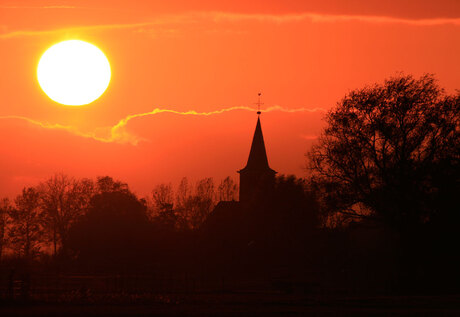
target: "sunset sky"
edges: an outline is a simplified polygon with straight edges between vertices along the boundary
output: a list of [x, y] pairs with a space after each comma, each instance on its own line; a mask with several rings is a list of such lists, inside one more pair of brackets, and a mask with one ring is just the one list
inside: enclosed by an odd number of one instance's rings
[[[262, 126], [271, 167], [281, 174], [304, 175], [305, 153], [322, 130], [324, 114], [350, 90], [374, 83], [401, 72], [418, 76], [424, 73], [434, 73], [449, 94], [460, 88], [460, 0], [426, 0], [272, 1], [194, 1], [180, 0], [158, 1], [81, 0], [77, 1], [0, 1], [0, 196], [16, 195], [23, 186], [35, 185], [58, 171], [77, 177], [111, 176], [129, 183], [136, 194], [145, 195], [159, 182], [178, 182], [183, 175], [193, 179], [213, 177], [218, 181], [228, 175], [238, 179], [236, 171], [245, 166], [257, 118], [255, 111], [258, 92], [262, 92]], [[63, 106], [49, 99], [37, 82], [37, 64], [42, 54], [53, 44], [70, 39], [87, 41], [99, 47], [110, 60], [112, 75], [109, 87], [99, 99], [89, 105], [78, 107]]]

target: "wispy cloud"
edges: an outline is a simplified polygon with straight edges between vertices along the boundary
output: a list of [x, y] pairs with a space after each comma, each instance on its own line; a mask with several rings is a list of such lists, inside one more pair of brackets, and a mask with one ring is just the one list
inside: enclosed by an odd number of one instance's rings
[[[122, 119], [116, 124], [110, 128], [110, 135], [109, 139], [111, 142], [126, 143], [136, 145], [143, 139], [137, 139], [137, 137], [127, 131], [126, 128], [128, 122], [134, 119], [164, 113], [170, 113], [179, 115], [202, 116], [210, 116], [224, 113], [238, 110], [242, 110], [254, 112], [257, 110], [254, 108], [243, 106], [234, 106], [236, 107], [231, 107], [208, 112], [198, 112], [193, 110], [185, 111], [179, 111], [168, 109], [163, 109], [157, 108], [149, 112], [135, 114], [129, 115]], [[278, 111], [291, 113], [298, 112], [311, 112], [326, 111], [325, 109], [319, 108], [303, 108], [289, 109], [278, 106], [273, 106], [263, 110], [266, 112]]]
[[79, 7], [67, 5], [49, 5], [47, 6], [0, 6], [0, 9], [74, 9], [79, 8]]
[[[147, 139], [136, 135], [127, 130], [127, 126], [130, 121], [139, 118], [151, 116], [163, 113], [169, 113], [184, 116], [209, 116], [216, 115], [238, 110], [256, 112], [255, 108], [243, 106], [237, 106], [206, 112], [198, 112], [194, 110], [184, 111], [178, 111], [170, 109], [164, 109], [156, 108], [152, 111], [129, 115], [122, 119], [112, 126], [99, 128], [92, 132], [84, 132], [75, 127], [54, 123], [43, 122], [23, 116], [9, 115], [11, 116], [0, 116], [0, 119], [12, 119], [21, 120], [33, 125], [46, 129], [65, 131], [74, 135], [106, 143], [113, 143], [137, 145], [143, 141], [148, 141]], [[279, 106], [273, 106], [264, 110], [264, 112], [270, 112], [277, 111], [290, 113], [301, 112], [323, 112], [327, 110], [320, 108], [300, 108], [290, 109]]]
[[[385, 16], [351, 15], [338, 15], [313, 13], [289, 14], [275, 15], [277, 14], [250, 14], [219, 12], [191, 12], [184, 14], [160, 16], [151, 21], [136, 23], [93, 25], [50, 30], [16, 30], [0, 34], [0, 39], [4, 39], [31, 36], [39, 36], [57, 34], [65, 32], [99, 30], [134, 29], [139, 32], [146, 32], [146, 27], [152, 27], [166, 24], [170, 25], [185, 25], [202, 21], [210, 20], [214, 22], [237, 21], [250, 21], [281, 24], [282, 23], [308, 22], [317, 23], [327, 23], [348, 22], [353, 21], [365, 23], [380, 24], [400, 24], [414, 26], [426, 26], [449, 25], [460, 26], [460, 18], [444, 18], [414, 19], [389, 17]], [[44, 9], [71, 9], [77, 7], [69, 6], [49, 6], [45, 7], [36, 7]], [[1, 8], [17, 8], [13, 6], [7, 7], [0, 7]]]
[[75, 6], [63, 5], [51, 5], [49, 6], [44, 6], [41, 8], [48, 9], [72, 9], [79, 8]]
[[22, 37], [38, 36], [51, 35], [63, 33], [68, 33], [85, 31], [96, 30], [111, 30], [122, 29], [139, 28], [147, 26], [152, 26], [157, 23], [152, 22], [147, 23], [121, 24], [94, 25], [90, 26], [75, 27], [62, 29], [46, 30], [24, 30], [14, 31], [2, 34], [0, 34], [0, 39], [4, 39]]
[[19, 120], [24, 121], [28, 123], [45, 129], [66, 131], [72, 134], [86, 138], [90, 138], [98, 141], [105, 142], [110, 142], [105, 138], [98, 137], [95, 133], [89, 132], [81, 132], [78, 128], [57, 123], [52, 123], [36, 120], [23, 116], [11, 115], [6, 116], [0, 116], [0, 119], [8, 119]]
[[403, 24], [417, 26], [428, 26], [449, 24], [456, 25], [460, 25], [460, 18], [441, 18], [419, 19], [400, 18], [384, 16], [360, 15], [341, 15], [329, 14], [311, 13], [309, 12], [297, 14], [286, 14], [282, 15], [268, 14], [244, 14], [232, 13], [218, 12], [213, 14], [216, 21], [229, 20], [254, 20], [278, 23], [295, 22], [308, 21], [321, 23], [342, 22], [355, 21], [378, 24]]

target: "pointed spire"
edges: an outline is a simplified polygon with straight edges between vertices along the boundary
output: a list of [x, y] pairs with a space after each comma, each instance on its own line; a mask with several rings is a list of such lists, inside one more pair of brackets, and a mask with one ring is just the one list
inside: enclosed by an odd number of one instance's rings
[[260, 120], [260, 110], [258, 113], [259, 116], [257, 122], [256, 128], [254, 134], [250, 152], [248, 160], [246, 167], [240, 171], [252, 170], [256, 170], [260, 171], [267, 170], [274, 172], [269, 166], [262, 132]]

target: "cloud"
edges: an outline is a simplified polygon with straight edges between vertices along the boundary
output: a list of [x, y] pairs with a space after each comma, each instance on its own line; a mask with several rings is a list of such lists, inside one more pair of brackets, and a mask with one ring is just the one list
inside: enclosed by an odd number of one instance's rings
[[[220, 114], [232, 111], [241, 110], [256, 112], [255, 108], [243, 106], [236, 106], [208, 112], [198, 112], [193, 110], [185, 111], [179, 111], [168, 109], [163, 109], [157, 108], [149, 112], [135, 114], [129, 115], [122, 119], [116, 124], [110, 128], [110, 138], [111, 142], [125, 143], [129, 143], [136, 145], [144, 139], [138, 139], [133, 135], [125, 130], [129, 121], [138, 118], [164, 113], [171, 113], [179, 115], [204, 116], [208, 116]], [[298, 112], [311, 112], [326, 111], [324, 108], [303, 108], [289, 109], [278, 106], [273, 106], [263, 110], [266, 112], [278, 111], [291, 113]]]
[[72, 134], [83, 137], [87, 138], [91, 138], [98, 141], [105, 142], [109, 142], [107, 139], [98, 137], [95, 133], [91, 133], [79, 131], [77, 128], [70, 126], [62, 125], [57, 123], [53, 123], [43, 122], [36, 120], [23, 116], [11, 115], [6, 116], [0, 116], [0, 119], [6, 119], [21, 120], [33, 125], [38, 126], [45, 129], [58, 130], [66, 131]]
[[[209, 20], [213, 22], [238, 21], [251, 21], [271, 23], [293, 23], [300, 22], [323, 23], [332, 23], [356, 21], [357, 22], [377, 24], [400, 24], [412, 26], [426, 26], [449, 25], [460, 26], [460, 18], [440, 18], [418, 19], [399, 18], [383, 16], [323, 14], [316, 13], [284, 14], [280, 15], [272, 14], [251, 14], [239, 13], [217, 12], [190, 12], [186, 14], [170, 15], [164, 15], [157, 18], [155, 20], [137, 23], [118, 24], [92, 25], [50, 30], [18, 30], [0, 34], [0, 39], [4, 39], [20, 37], [49, 35], [68, 32], [78, 31], [101, 30], [133, 29], [137, 32], [149, 33], [145, 28], [150, 27], [168, 24], [168, 25], [189, 24]], [[49, 6], [39, 8], [66, 8], [70, 9], [76, 7], [68, 6]]]
[[41, 8], [46, 9], [72, 9], [79, 8], [75, 6], [63, 5], [51, 5], [49, 6], [44, 6]]
[[62, 29], [48, 30], [35, 30], [37, 31], [30, 30], [26, 30], [14, 31], [2, 34], [0, 34], [0, 39], [5, 39], [23, 37], [38, 36], [59, 34], [60, 33], [76, 32], [94, 30], [111, 30], [122, 29], [139, 28], [147, 26], [152, 26], [156, 23], [151, 22], [147, 23], [122, 24], [95, 25], [91, 26], [76, 27]]
[[79, 8], [79, 7], [67, 5], [50, 5], [48, 6], [0, 6], [0, 9], [74, 9]]
[[361, 22], [381, 24], [403, 24], [417, 26], [429, 26], [449, 24], [456, 25], [460, 25], [460, 18], [441, 18], [419, 19], [398, 18], [385, 16], [359, 15], [347, 15], [329, 14], [311, 13], [309, 12], [297, 14], [285, 14], [281, 15], [269, 14], [242, 14], [232, 13], [216, 12], [214, 16], [215, 21], [222, 21], [229, 20], [233, 21], [244, 20], [255, 20], [265, 22], [283, 23], [292, 22], [310, 21], [314, 23], [326, 23], [356, 21]]
[[[84, 132], [75, 127], [53, 123], [44, 122], [36, 120], [23, 116], [10, 115], [8, 116], [0, 116], [0, 119], [12, 119], [24, 121], [28, 123], [45, 129], [65, 131], [74, 135], [106, 143], [114, 143], [136, 145], [143, 141], [148, 141], [147, 139], [133, 134], [127, 130], [127, 126], [130, 121], [139, 118], [165, 113], [170, 113], [185, 116], [211, 116], [239, 110], [255, 112], [255, 108], [243, 106], [236, 106], [208, 112], [198, 112], [194, 110], [184, 111], [178, 111], [170, 109], [164, 109], [156, 108], [149, 112], [134, 114], [129, 115], [118, 121], [114, 126], [98, 128], [92, 132]], [[264, 110], [264, 112], [280, 111], [289, 113], [302, 112], [325, 112], [326, 110], [322, 108], [301, 108], [289, 109], [278, 106], [273, 106]]]

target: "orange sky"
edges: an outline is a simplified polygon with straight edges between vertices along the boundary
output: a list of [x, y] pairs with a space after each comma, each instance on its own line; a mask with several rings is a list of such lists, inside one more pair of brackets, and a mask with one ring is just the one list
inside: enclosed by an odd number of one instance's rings
[[[256, 112], [242, 109], [207, 115], [187, 115], [170, 112], [146, 114], [157, 108], [178, 111], [212, 112], [233, 107], [253, 107], [259, 91], [263, 93], [264, 108], [281, 107], [262, 113], [262, 125], [271, 167], [281, 173], [303, 175], [304, 155], [321, 129], [324, 113], [349, 91], [402, 72], [418, 76], [425, 72], [434, 73], [449, 93], [460, 87], [460, 0], [422, 1], [360, 1], [203, 1], [19, 1], [0, 0], [0, 143], [0, 195], [15, 195], [24, 185], [33, 185], [58, 171], [81, 178], [107, 174], [128, 182], [137, 193], [144, 195], [158, 182], [176, 182], [184, 175], [192, 178], [213, 177], [218, 180], [228, 175], [237, 178], [236, 171], [245, 165], [256, 120]], [[36, 79], [36, 66], [41, 55], [51, 45], [67, 39], [78, 39], [91, 42], [103, 50], [111, 62], [112, 80], [106, 93], [92, 104], [81, 107], [66, 107], [53, 102], [41, 90]], [[117, 123], [125, 118], [129, 120], [117, 127]]]

